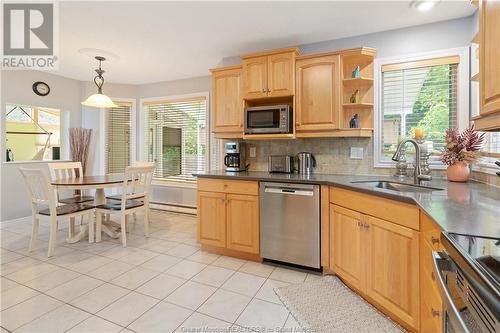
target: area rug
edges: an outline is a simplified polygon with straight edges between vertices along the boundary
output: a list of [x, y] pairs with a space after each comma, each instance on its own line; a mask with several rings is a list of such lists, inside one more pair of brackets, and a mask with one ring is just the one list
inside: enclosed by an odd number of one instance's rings
[[406, 332], [403, 328], [384, 315], [343, 284], [336, 276], [327, 276], [316, 280], [273, 289], [282, 302], [288, 309], [305, 332], [334, 333], [360, 332], [387, 333], [396, 333]]

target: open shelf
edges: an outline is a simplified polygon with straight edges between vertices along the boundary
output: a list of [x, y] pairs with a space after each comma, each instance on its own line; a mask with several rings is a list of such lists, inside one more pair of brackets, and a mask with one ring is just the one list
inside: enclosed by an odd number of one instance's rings
[[373, 84], [373, 78], [363, 77], [359, 77], [361, 78], [344, 78], [343, 80], [344, 84]]
[[369, 108], [373, 108], [373, 103], [344, 103], [343, 106], [344, 108], [349, 109], [354, 109], [359, 108], [357, 109], [364, 108], [362, 109]]

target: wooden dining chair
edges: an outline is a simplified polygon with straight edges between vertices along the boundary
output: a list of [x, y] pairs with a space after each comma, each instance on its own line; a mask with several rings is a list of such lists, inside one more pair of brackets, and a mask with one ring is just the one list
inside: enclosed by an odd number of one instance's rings
[[[32, 233], [29, 248], [30, 252], [34, 250], [39, 228], [39, 222], [41, 218], [50, 218], [50, 233], [47, 257], [52, 257], [55, 247], [58, 222], [64, 218], [69, 218], [70, 222], [70, 226], [68, 230], [69, 237], [73, 236], [74, 230], [74, 218], [88, 214], [91, 221], [91, 214], [93, 210], [93, 205], [86, 203], [77, 203], [56, 205], [56, 192], [54, 188], [50, 183], [47, 175], [42, 169], [33, 169], [19, 168], [25, 183], [31, 196], [32, 216], [33, 220], [32, 229]], [[92, 227], [94, 223], [89, 223], [89, 241], [90, 236], [93, 232]]]
[[144, 222], [144, 235], [149, 238], [149, 200], [151, 184], [153, 174], [154, 166], [130, 166], [125, 169], [124, 181], [122, 187], [122, 191], [120, 200], [107, 200], [105, 204], [96, 206], [96, 242], [101, 241], [102, 219], [102, 214], [111, 214], [116, 213], [120, 214], [120, 225], [122, 242], [123, 248], [127, 246], [126, 234], [127, 228], [127, 216], [143, 210]]
[[[83, 177], [83, 172], [81, 162], [61, 162], [59, 163], [48, 163], [50, 174], [52, 179], [57, 179], [70, 178]], [[64, 198], [60, 198], [58, 193], [58, 202], [60, 203], [67, 204], [87, 202], [93, 201], [95, 199], [91, 196], [85, 196], [83, 190], [79, 190], [80, 195], [74, 195], [70, 197]]]

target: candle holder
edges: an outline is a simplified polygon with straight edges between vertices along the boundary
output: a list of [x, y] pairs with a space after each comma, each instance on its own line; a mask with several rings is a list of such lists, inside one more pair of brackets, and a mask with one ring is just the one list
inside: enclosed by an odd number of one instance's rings
[[408, 166], [406, 158], [406, 149], [404, 146], [400, 147], [400, 152], [398, 160], [396, 163], [396, 172], [394, 176], [399, 179], [403, 180], [408, 176], [407, 171]]

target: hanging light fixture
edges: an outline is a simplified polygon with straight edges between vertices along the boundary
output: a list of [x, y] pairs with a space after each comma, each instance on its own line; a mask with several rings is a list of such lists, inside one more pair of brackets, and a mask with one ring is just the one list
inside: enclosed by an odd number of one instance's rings
[[98, 92], [90, 96], [84, 101], [81, 104], [85, 106], [100, 108], [107, 108], [118, 107], [110, 98], [102, 93], [102, 87], [104, 83], [104, 79], [102, 75], [105, 71], [101, 69], [101, 62], [107, 60], [101, 56], [95, 56], [95, 59], [99, 61], [99, 68], [95, 70], [98, 75], [94, 77], [94, 82], [98, 88]]

